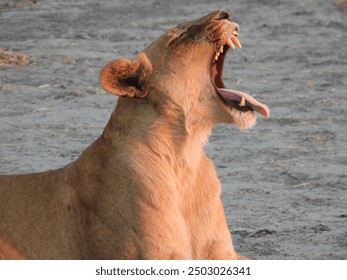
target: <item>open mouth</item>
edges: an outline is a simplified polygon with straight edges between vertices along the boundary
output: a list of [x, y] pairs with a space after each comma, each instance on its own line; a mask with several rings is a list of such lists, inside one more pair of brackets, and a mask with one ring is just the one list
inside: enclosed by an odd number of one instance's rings
[[237, 37], [237, 31], [234, 31], [231, 36], [215, 53], [212, 61], [211, 72], [211, 77], [216, 89], [218, 95], [222, 102], [226, 105], [232, 108], [242, 112], [255, 111], [268, 118], [270, 115], [270, 110], [266, 105], [259, 102], [255, 98], [248, 94], [244, 92], [238, 91], [231, 89], [226, 89], [222, 77], [223, 71], [223, 67], [226, 54], [230, 48], [235, 49], [236, 47], [241, 48], [241, 45]]

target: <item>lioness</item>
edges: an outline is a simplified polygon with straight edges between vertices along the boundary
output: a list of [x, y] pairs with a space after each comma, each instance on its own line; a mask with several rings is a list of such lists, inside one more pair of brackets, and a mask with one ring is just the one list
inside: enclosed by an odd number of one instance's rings
[[133, 60], [121, 59], [110, 62], [102, 71], [100, 77], [101, 84], [108, 92], [120, 96], [116, 107], [102, 135], [84, 151], [78, 160], [58, 170], [22, 175], [0, 176], [0, 258], [9, 259], [242, 259], [233, 248], [221, 200], [221, 187], [212, 162], [202, 150], [214, 125], [220, 123], [234, 123], [241, 128], [250, 128], [255, 122], [255, 111], [269, 118], [269, 108], [245, 93], [223, 88], [222, 73], [225, 55], [229, 48], [241, 47], [238, 37], [239, 28], [225, 9], [168, 30]]

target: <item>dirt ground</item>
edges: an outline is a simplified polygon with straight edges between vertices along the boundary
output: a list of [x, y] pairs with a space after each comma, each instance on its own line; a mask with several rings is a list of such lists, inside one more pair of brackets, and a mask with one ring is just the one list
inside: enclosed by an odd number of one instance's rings
[[58, 168], [76, 159], [82, 151], [100, 135], [118, 99], [102, 90], [98, 82], [99, 71], [109, 61], [116, 58], [132, 58], [165, 30], [185, 21], [197, 18], [217, 9], [226, 8], [232, 12], [234, 20], [240, 24], [240, 40], [243, 46], [241, 50], [229, 52], [224, 72], [224, 81], [230, 87], [248, 92], [270, 107], [271, 119], [258, 118], [258, 124], [251, 130], [242, 133], [235, 126], [225, 125], [216, 127], [205, 150], [213, 160], [223, 186], [223, 200], [235, 247], [243, 255], [258, 259], [347, 259], [347, 48], [347, 17], [346, 0], [336, 0], [339, 4], [329, 0], [286, 0], [182, 1], [88, 0], [0, 1], [0, 50], [29, 56], [27, 62], [0, 67], [0, 174], [32, 172]]

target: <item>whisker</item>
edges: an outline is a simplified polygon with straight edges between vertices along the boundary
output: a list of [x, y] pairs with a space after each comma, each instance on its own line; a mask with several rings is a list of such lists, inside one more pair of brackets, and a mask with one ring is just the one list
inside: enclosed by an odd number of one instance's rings
[[252, 57], [247, 54], [241, 49], [236, 49], [246, 58], [248, 58], [246, 59], [252, 61], [253, 59], [253, 57]]

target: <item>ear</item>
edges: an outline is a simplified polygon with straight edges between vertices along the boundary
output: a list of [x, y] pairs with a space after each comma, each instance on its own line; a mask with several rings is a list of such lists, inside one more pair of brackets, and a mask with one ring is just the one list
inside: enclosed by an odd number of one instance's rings
[[145, 54], [141, 53], [136, 59], [132, 61], [125, 59], [114, 60], [105, 66], [100, 75], [100, 83], [105, 90], [113, 94], [121, 96], [136, 97], [145, 97], [149, 91], [145, 89], [144, 90], [143, 86], [149, 76], [152, 72], [152, 65]]

